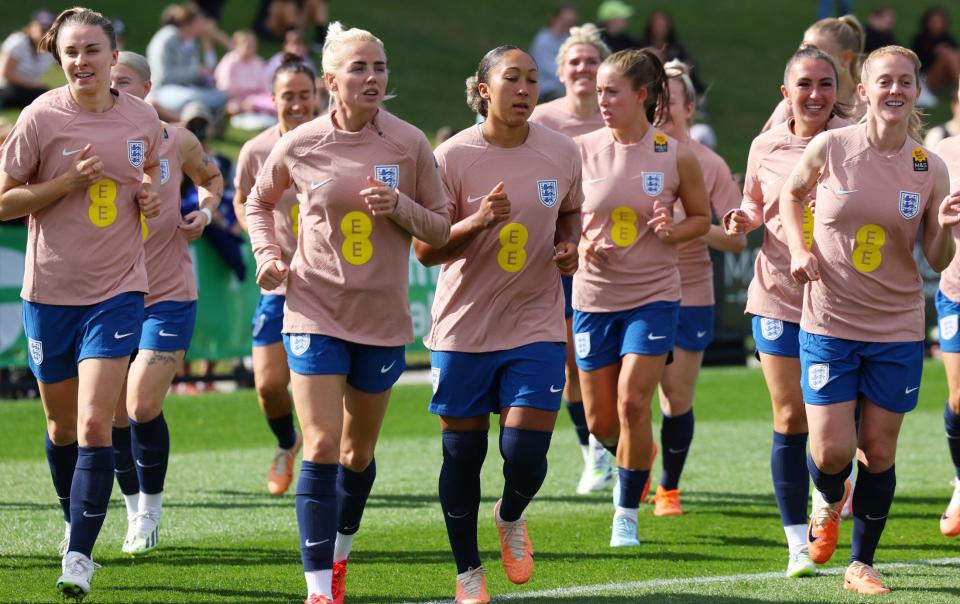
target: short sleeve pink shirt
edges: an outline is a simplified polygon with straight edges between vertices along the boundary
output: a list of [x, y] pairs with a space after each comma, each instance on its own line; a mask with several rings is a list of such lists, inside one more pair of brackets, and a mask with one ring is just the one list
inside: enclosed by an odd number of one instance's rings
[[933, 200], [937, 164], [929, 161], [928, 153], [920, 143], [908, 137], [898, 153], [891, 155], [881, 154], [867, 142], [866, 125], [855, 125], [825, 133], [826, 161], [818, 184], [812, 252], [819, 261], [821, 279], [810, 283], [804, 294], [801, 328], [810, 333], [863, 342], [908, 342], [924, 340], [924, 297], [921, 278], [913, 253], [924, 215], [928, 207], [939, 200]]
[[[941, 140], [935, 148], [935, 153], [940, 156], [946, 164], [950, 175], [950, 191], [954, 192], [960, 189], [960, 135]], [[940, 275], [940, 289], [946, 297], [953, 301], [960, 302], [960, 254], [955, 254], [954, 258], [946, 269]], [[954, 240], [957, 249], [960, 250], [960, 229], [953, 228]]]
[[482, 199], [502, 180], [511, 204], [510, 220], [478, 234], [467, 246], [460, 257], [444, 264], [439, 277], [432, 310], [432, 327], [425, 341], [428, 348], [439, 351], [488, 352], [511, 349], [535, 342], [566, 342], [560, 274], [553, 259], [557, 219], [561, 213], [579, 212], [582, 201], [580, 160], [576, 146], [569, 137], [537, 124], [530, 124], [527, 140], [516, 148], [502, 148], [487, 143], [479, 125], [468, 128], [443, 143], [436, 152], [454, 224], [476, 212]]
[[599, 111], [587, 118], [580, 118], [569, 111], [566, 98], [562, 97], [536, 106], [529, 120], [530, 122], [540, 124], [573, 138], [604, 127], [605, 125]]
[[141, 187], [144, 166], [157, 166], [161, 127], [155, 110], [147, 103], [128, 94], [114, 92], [114, 106], [102, 114], [84, 111], [73, 99], [66, 85], [43, 94], [23, 111], [0, 152], [0, 169], [15, 180], [28, 184], [47, 182], [67, 172], [86, 144], [93, 146], [87, 157], [98, 156], [104, 165], [103, 177], [88, 188], [73, 192], [30, 215], [24, 277], [21, 297], [30, 302], [60, 305], [92, 305], [125, 292], [146, 292], [148, 288], [139, 209], [135, 196]]

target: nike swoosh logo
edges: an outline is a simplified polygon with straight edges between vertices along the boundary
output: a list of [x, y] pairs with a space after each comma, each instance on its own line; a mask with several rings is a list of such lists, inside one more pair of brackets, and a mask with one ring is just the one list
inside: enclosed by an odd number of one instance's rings
[[178, 334], [174, 333], [171, 333], [165, 332], [162, 328], [159, 333], [159, 336], [164, 337], [177, 337]]
[[818, 537], [813, 536], [812, 530], [812, 526], [808, 525], [807, 539], [808, 543], [813, 543], [817, 541]]
[[384, 374], [390, 371], [394, 366], [396, 362], [396, 360], [389, 365], [387, 366], [382, 366], [380, 370], [381, 373]]
[[879, 517], [873, 517], [868, 514], [864, 516], [867, 520], [876, 521], [882, 520], [888, 517], [886, 515]]
[[477, 202], [481, 200], [485, 197], [487, 196], [484, 195], [480, 195], [482, 196], [475, 196], [477, 197], [471, 196], [466, 199], [466, 203], [471, 204]]
[[120, 334], [117, 330], [114, 335], [114, 338], [119, 340], [127, 337], [133, 335], [133, 332], [126, 333], [124, 334]]
[[130, 468], [122, 469], [115, 469], [115, 473], [118, 474], [122, 473], [126, 473], [135, 470], [133, 469], [135, 468], [131, 467]]
[[146, 469], [156, 467], [160, 465], [161, 465], [160, 462], [153, 464], [143, 464], [140, 460], [136, 460], [135, 462], [137, 466], [141, 467]]
[[562, 392], [563, 388], [555, 388], [552, 384], [549, 389], [551, 393], [557, 393]]
[[304, 542], [305, 547], [309, 547], [308, 548], [317, 546], [327, 542], [331, 539], [327, 539], [313, 542], [308, 539], [307, 538]]
[[848, 195], [859, 191], [858, 189], [846, 190], [840, 189], [836, 189], [835, 192], [838, 195]]
[[90, 518], [101, 517], [105, 516], [106, 512], [97, 514], [90, 514], [88, 511], [84, 510], [83, 515], [85, 517]]
[[449, 512], [448, 511], [447, 516], [453, 519], [461, 519], [467, 517], [470, 513], [471, 512], [467, 512], [460, 514], [454, 514]]
[[585, 181], [588, 184], [593, 184], [601, 182], [607, 179], [607, 177], [603, 176], [605, 177], [592, 178]]
[[918, 390], [919, 389], [919, 385], [918, 387], [910, 388], [906, 388], [905, 390], [905, 394], [910, 394]]
[[323, 186], [328, 183], [333, 179], [331, 178], [327, 178], [327, 179], [318, 183], [311, 183], [310, 188], [311, 192]]
[[667, 447], [667, 451], [672, 454], [679, 454], [684, 452], [688, 450], [690, 448], [688, 447], [687, 447], [679, 449], [674, 449]]
[[698, 330], [697, 333], [697, 338], [703, 338], [709, 332], [705, 331], [702, 331]]
[[664, 336], [656, 336], [651, 333], [652, 334], [648, 334], [648, 340], [652, 341], [664, 339], [668, 336], [662, 335]]
[[67, 156], [71, 156], [78, 153], [82, 151], [82, 148], [78, 149], [72, 150], [63, 149], [62, 151], [62, 155], [66, 157]]

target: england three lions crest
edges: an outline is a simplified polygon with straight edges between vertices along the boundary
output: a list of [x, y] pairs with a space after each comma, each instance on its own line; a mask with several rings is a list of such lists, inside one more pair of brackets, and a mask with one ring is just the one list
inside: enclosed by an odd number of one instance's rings
[[538, 190], [539, 201], [546, 207], [551, 208], [557, 204], [558, 200], [558, 181], [554, 179], [552, 180], [537, 180]]
[[660, 172], [641, 172], [644, 193], [651, 197], [656, 197], [663, 191], [664, 181], [664, 173]]
[[399, 184], [399, 165], [376, 165], [374, 168], [374, 179], [387, 185], [389, 188], [394, 189], [398, 188]]
[[38, 366], [42, 364], [43, 360], [43, 351], [42, 342], [28, 337], [29, 352], [34, 364]]
[[310, 346], [310, 334], [293, 334], [289, 336], [289, 344], [290, 352], [295, 356], [300, 356], [308, 350]]
[[160, 165], [161, 185], [165, 184], [169, 181], [170, 175], [169, 159], [160, 159]]
[[145, 158], [145, 142], [138, 140], [128, 140], [127, 142], [129, 163], [135, 168], [139, 168], [143, 166]]
[[919, 214], [921, 203], [919, 194], [913, 192], [901, 191], [899, 201], [899, 213], [906, 219], [913, 219]]

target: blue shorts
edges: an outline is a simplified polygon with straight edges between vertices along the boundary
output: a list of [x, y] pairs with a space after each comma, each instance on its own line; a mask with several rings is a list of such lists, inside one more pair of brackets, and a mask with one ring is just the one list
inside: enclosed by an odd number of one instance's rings
[[753, 336], [757, 352], [776, 356], [792, 357], [796, 358], [800, 356], [800, 348], [799, 337], [800, 329], [799, 324], [777, 319], [771, 319], [753, 315], [752, 322]]
[[22, 301], [24, 328], [28, 341], [29, 358], [28, 363], [37, 380], [46, 384], [55, 383], [78, 376], [77, 366], [81, 360], [92, 358], [115, 358], [128, 356], [137, 349], [143, 324], [144, 308], [143, 304], [144, 294], [139, 292], [123, 293], [96, 304], [79, 306], [53, 305]]
[[679, 310], [679, 316], [675, 346], [689, 351], [698, 352], [705, 350], [714, 339], [714, 328], [715, 306], [681, 306]]
[[958, 317], [960, 317], [960, 302], [954, 302], [946, 296], [938, 289], [935, 299], [935, 303], [938, 319], [939, 342], [942, 352], [955, 353], [960, 352], [960, 330], [958, 330]]
[[618, 363], [621, 357], [627, 354], [658, 356], [672, 352], [675, 342], [680, 303], [676, 302], [656, 302], [628, 310], [615, 312], [591, 312], [575, 311], [573, 321], [574, 347], [577, 365], [580, 370], [591, 371]]
[[808, 333], [801, 329], [800, 336], [801, 385], [805, 404], [825, 405], [859, 399], [860, 394], [884, 409], [896, 413], [906, 413], [917, 406], [923, 363], [924, 341], [885, 343], [860, 342]]
[[252, 328], [253, 346], [268, 346], [283, 341], [282, 331], [284, 312], [285, 296], [281, 295], [261, 294], [253, 318], [251, 328]]
[[573, 276], [560, 275], [564, 298], [564, 316], [569, 319], [573, 316], [572, 299], [572, 294]]
[[405, 369], [405, 346], [377, 346], [354, 343], [333, 337], [315, 334], [283, 334], [282, 338], [287, 355], [290, 370], [302, 375], [345, 375], [349, 385], [358, 390], [368, 393], [378, 393], [386, 391], [393, 386]]
[[504, 407], [529, 407], [555, 412], [559, 410], [565, 381], [566, 348], [564, 343], [537, 342], [502, 351], [475, 353], [440, 351], [431, 352], [431, 371], [433, 395], [429, 408], [431, 413], [451, 417], [477, 417], [499, 412]]
[[196, 301], [182, 302], [169, 301], [152, 304], [144, 309], [144, 318], [142, 332], [139, 342], [139, 349], [170, 352], [188, 349], [194, 329], [196, 317]]

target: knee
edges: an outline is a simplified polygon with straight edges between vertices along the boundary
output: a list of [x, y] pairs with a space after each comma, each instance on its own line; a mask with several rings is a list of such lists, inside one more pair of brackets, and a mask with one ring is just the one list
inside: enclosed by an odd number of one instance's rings
[[619, 424], [614, 417], [587, 417], [588, 431], [600, 442], [609, 445], [615, 445], [619, 437]]
[[78, 421], [76, 432], [77, 439], [86, 447], [101, 447], [110, 446], [112, 442], [112, 421], [105, 422], [93, 417]]
[[644, 392], [637, 395], [625, 395], [618, 399], [618, 413], [621, 424], [628, 426], [639, 426], [650, 423], [651, 419], [650, 398]]
[[877, 473], [882, 472], [890, 468], [895, 463], [895, 446], [879, 443], [864, 443], [860, 449], [865, 465], [871, 473]]
[[775, 401], [774, 412], [774, 429], [778, 432], [784, 434], [800, 434], [808, 432], [807, 420], [805, 410], [802, 401]]
[[340, 449], [338, 440], [332, 435], [319, 430], [303, 427], [303, 443], [304, 459], [314, 463], [327, 464], [335, 464], [339, 462], [340, 454]]
[[835, 474], [842, 471], [851, 461], [856, 451], [845, 444], [827, 441], [816, 445], [811, 444], [811, 454], [819, 469], [828, 474]]
[[374, 458], [373, 451], [359, 450], [353, 446], [347, 449], [341, 449], [340, 454], [340, 464], [351, 471], [358, 473], [363, 471], [368, 467]]
[[65, 446], [77, 442], [77, 428], [76, 421], [64, 422], [58, 422], [54, 420], [47, 420], [47, 431], [50, 441], [57, 446]]
[[258, 397], [261, 401], [270, 402], [281, 400], [285, 400], [289, 395], [286, 382], [281, 375], [267, 374], [260, 378], [256, 379], [255, 388]]
[[955, 391], [951, 390], [948, 396], [948, 405], [951, 411], [955, 415], [960, 415], [960, 390]]

